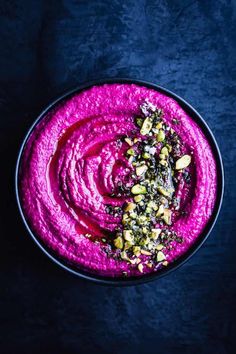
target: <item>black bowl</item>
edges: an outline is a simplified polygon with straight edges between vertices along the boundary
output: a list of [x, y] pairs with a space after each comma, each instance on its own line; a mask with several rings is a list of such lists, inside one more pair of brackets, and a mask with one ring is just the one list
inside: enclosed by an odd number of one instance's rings
[[[210, 129], [204, 120], [194, 108], [184, 100], [170, 91], [160, 86], [141, 80], [134, 80], [122, 78], [118, 78], [116, 79], [106, 79], [90, 82], [82, 85], [66, 93], [47, 106], [47, 107], [38, 117], [29, 130], [21, 146], [17, 161], [15, 177], [16, 198], [20, 213], [27, 230], [32, 238], [45, 254], [58, 265], [69, 272], [78, 276], [101, 284], [114, 285], [134, 285], [147, 282], [162, 277], [182, 265], [198, 250], [208, 237], [218, 217], [222, 202], [224, 187], [224, 173], [222, 160], [218, 145]], [[39, 237], [32, 231], [25, 217], [21, 204], [18, 187], [18, 180], [19, 168], [24, 147], [31, 133], [40, 120], [44, 118], [45, 115], [61, 101], [67, 99], [76, 93], [80, 92], [89, 88], [95, 85], [101, 85], [106, 83], [132, 83], [154, 89], [176, 100], [179, 104], [201, 128], [210, 143], [215, 159], [217, 167], [217, 174], [218, 182], [216, 203], [211, 217], [203, 231], [189, 250], [167, 267], [163, 268], [156, 272], [150, 274], [142, 275], [138, 277], [130, 277], [126, 278], [116, 277], [117, 278], [101, 276], [82, 270], [59, 257], [41, 241]]]

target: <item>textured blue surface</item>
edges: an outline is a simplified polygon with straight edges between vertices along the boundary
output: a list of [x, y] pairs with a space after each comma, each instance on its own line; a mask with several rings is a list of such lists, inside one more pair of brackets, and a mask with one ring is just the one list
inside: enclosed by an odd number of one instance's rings
[[[108, 354], [151, 353], [207, 353], [224, 354], [233, 352], [236, 328], [235, 322], [236, 272], [235, 254], [236, 244], [236, 181], [235, 177], [236, 163], [236, 105], [235, 101], [236, 65], [236, 5], [235, 1], [220, 0], [196, 1], [187, 0], [67, 1], [32, 1], [0, 0], [0, 89], [1, 197], [0, 318], [1, 353], [104, 353]], [[88, 80], [116, 76], [148, 80], [166, 87], [182, 96], [200, 112], [212, 129], [217, 139], [223, 155], [226, 175], [226, 190], [223, 208], [216, 226], [209, 239], [197, 254], [180, 269], [168, 276], [150, 284], [127, 288], [102, 287], [76, 278], [59, 269], [44, 256], [27, 235], [17, 211], [13, 188], [13, 177], [17, 151], [27, 129], [40, 111], [51, 99], [74, 86]]]

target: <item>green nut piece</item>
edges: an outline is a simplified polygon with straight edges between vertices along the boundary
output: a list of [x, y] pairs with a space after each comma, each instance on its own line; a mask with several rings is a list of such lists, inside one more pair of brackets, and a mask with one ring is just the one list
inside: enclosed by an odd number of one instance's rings
[[159, 216], [163, 215], [164, 211], [164, 206], [162, 203], [159, 207], [159, 208], [156, 214], [156, 217], [161, 217]]
[[161, 160], [165, 160], [166, 159], [166, 155], [161, 153], [159, 156], [159, 157]]
[[172, 150], [172, 146], [168, 144], [166, 144], [166, 149], [167, 147], [169, 154]]
[[165, 134], [163, 130], [160, 130], [157, 136], [157, 141], [159, 142], [163, 142], [165, 139]]
[[151, 131], [153, 123], [151, 117], [147, 117], [143, 122], [142, 126], [140, 131], [141, 135], [146, 135]]
[[152, 229], [151, 232], [152, 230], [151, 234], [151, 238], [155, 240], [158, 238], [161, 232], [161, 229]]
[[143, 158], [146, 159], [150, 159], [151, 155], [147, 152], [144, 152], [142, 155]]
[[163, 187], [164, 186], [158, 186], [157, 188], [158, 192], [167, 197], [169, 197], [173, 191], [172, 189], [168, 189], [168, 190]]
[[176, 161], [175, 169], [178, 170], [184, 169], [184, 168], [188, 167], [191, 162], [191, 156], [189, 155], [184, 155]]
[[123, 260], [130, 261], [129, 257], [128, 257], [126, 252], [124, 251], [122, 251], [120, 255]]
[[151, 252], [145, 250], [141, 250], [141, 254], [149, 256], [153, 255], [152, 254]]
[[164, 213], [162, 218], [167, 225], [171, 225], [171, 217], [172, 213], [170, 209], [164, 209]]
[[135, 196], [134, 197], [134, 201], [137, 203], [141, 202], [144, 197], [143, 195], [137, 195]]
[[131, 189], [132, 194], [136, 194], [134, 195], [141, 194], [146, 194], [147, 192], [146, 187], [142, 185], [138, 184], [134, 185]]
[[123, 230], [123, 236], [126, 241], [132, 242], [133, 241], [132, 230]]
[[143, 273], [143, 264], [141, 263], [138, 264], [138, 269], [140, 273]]
[[157, 254], [157, 259], [156, 257], [157, 261], [157, 262], [161, 262], [165, 260], [166, 258], [165, 254], [161, 251], [160, 250]]
[[131, 202], [129, 202], [126, 206], [124, 210], [126, 212], [128, 212], [129, 210], [129, 212], [134, 210], [136, 208], [136, 204]]
[[136, 167], [136, 175], [139, 176], [143, 175], [147, 170], [149, 168], [145, 165], [141, 165], [141, 166]]
[[133, 144], [132, 140], [130, 138], [126, 138], [124, 139], [126, 143], [130, 146], [134, 145]]
[[129, 149], [128, 149], [126, 153], [128, 154], [126, 155], [134, 156], [135, 155], [135, 151], [131, 148]]
[[166, 156], [170, 155], [169, 154], [169, 152], [167, 147], [163, 147], [161, 150], [161, 154], [165, 155]]
[[130, 249], [133, 245], [133, 243], [128, 241], [126, 242], [125, 242], [124, 246], [124, 250]]
[[139, 127], [141, 127], [143, 123], [143, 118], [139, 117], [137, 119], [136, 117], [136, 122]]
[[160, 162], [159, 162], [162, 166], [167, 167], [168, 167], [168, 162], [165, 160], [160, 160]]
[[138, 257], [140, 256], [141, 252], [141, 248], [138, 246], [133, 246], [133, 249], [132, 249], [135, 256]]
[[116, 248], [121, 249], [122, 249], [124, 245], [123, 238], [120, 236], [118, 236], [118, 237], [113, 240], [115, 241], [113, 241]]

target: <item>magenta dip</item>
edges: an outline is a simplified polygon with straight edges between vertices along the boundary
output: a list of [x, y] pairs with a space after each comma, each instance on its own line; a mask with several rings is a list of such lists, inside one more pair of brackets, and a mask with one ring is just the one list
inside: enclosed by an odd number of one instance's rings
[[[160, 268], [165, 267], [185, 253], [201, 234], [212, 214], [215, 203], [217, 187], [216, 165], [211, 148], [201, 129], [186, 113], [175, 100], [152, 89], [133, 84], [106, 84], [99, 86], [95, 86], [73, 96], [53, 109], [37, 124], [26, 143], [21, 160], [19, 176], [20, 198], [24, 213], [32, 231], [51, 249], [60, 257], [81, 269], [101, 275], [117, 277], [134, 275], [139, 276], [146, 273], [157, 272]], [[147, 134], [141, 134], [145, 118], [158, 116]], [[176, 162], [184, 156], [192, 160], [186, 167], [176, 169]], [[146, 185], [146, 194], [131, 192], [133, 185]], [[159, 185], [160, 179], [168, 179], [169, 187], [163, 191]], [[152, 175], [153, 171], [157, 174], [157, 182], [153, 182], [154, 193], [149, 185], [155, 179], [143, 175]], [[137, 167], [144, 166], [148, 170], [137, 177]], [[125, 217], [133, 228], [130, 233], [124, 221]], [[138, 117], [142, 118], [141, 126], [137, 126]], [[160, 131], [164, 131], [165, 139], [161, 140]], [[127, 212], [127, 205], [136, 209]], [[157, 167], [151, 171], [152, 163]], [[144, 200], [138, 201], [137, 194]], [[168, 139], [174, 142], [172, 147]]]

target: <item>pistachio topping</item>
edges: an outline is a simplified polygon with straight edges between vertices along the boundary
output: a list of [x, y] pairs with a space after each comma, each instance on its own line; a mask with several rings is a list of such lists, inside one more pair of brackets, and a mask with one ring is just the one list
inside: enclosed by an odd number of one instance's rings
[[143, 200], [144, 196], [142, 195], [138, 195], [134, 196], [134, 201], [137, 203], [141, 202]]
[[129, 202], [125, 208], [124, 210], [125, 212], [132, 211], [136, 208], [136, 204], [131, 202]]
[[134, 149], [131, 148], [127, 150], [127, 155], [129, 155], [134, 156], [135, 154], [135, 153]]
[[124, 139], [126, 143], [130, 146], [134, 145], [133, 144], [132, 140], [130, 138], [126, 138]]
[[165, 134], [163, 130], [160, 130], [157, 136], [157, 141], [159, 142], [163, 142], [165, 139]]
[[170, 227], [175, 219], [175, 214], [179, 213], [180, 203], [175, 193], [181, 175], [185, 183], [190, 180], [190, 174], [188, 170], [184, 173], [179, 171], [190, 165], [191, 159], [191, 155], [184, 155], [184, 150], [178, 135], [163, 119], [163, 111], [157, 108], [149, 102], [145, 102], [141, 107], [141, 113], [135, 120], [137, 127], [137, 132], [133, 132], [132, 137], [125, 137], [124, 141], [129, 145], [126, 156], [131, 168], [130, 176], [131, 180], [128, 196], [130, 197], [129, 201], [123, 204], [121, 218], [121, 227], [117, 233], [113, 242], [116, 249], [116, 255], [121, 259], [128, 262], [132, 267], [136, 267], [142, 274], [145, 266], [152, 268], [159, 264], [166, 266], [168, 265], [165, 254], [167, 250], [171, 249], [174, 241], [178, 243], [183, 242], [183, 239], [174, 232]]
[[134, 194], [146, 194], [147, 192], [147, 190], [145, 186], [138, 184], [134, 185], [131, 189], [131, 192]]
[[166, 258], [165, 254], [161, 251], [158, 251], [157, 256], [157, 262], [161, 262], [165, 260]]
[[114, 239], [114, 244], [116, 248], [121, 249], [122, 249], [124, 245], [123, 238], [120, 236], [118, 236], [118, 237]]
[[136, 167], [136, 175], [139, 176], [143, 175], [147, 170], [149, 168], [147, 166], [143, 164], [143, 165]]
[[140, 131], [141, 135], [147, 135], [150, 131], [152, 128], [152, 119], [151, 117], [147, 117], [143, 122], [142, 126]]
[[172, 214], [171, 210], [167, 209], [164, 209], [163, 217], [162, 217], [164, 221], [167, 225], [171, 225], [171, 214]]
[[143, 273], [143, 265], [144, 264], [140, 263], [139, 262], [138, 267], [139, 272]]
[[175, 169], [177, 170], [181, 170], [189, 166], [191, 162], [191, 156], [189, 155], [184, 155], [176, 161]]

